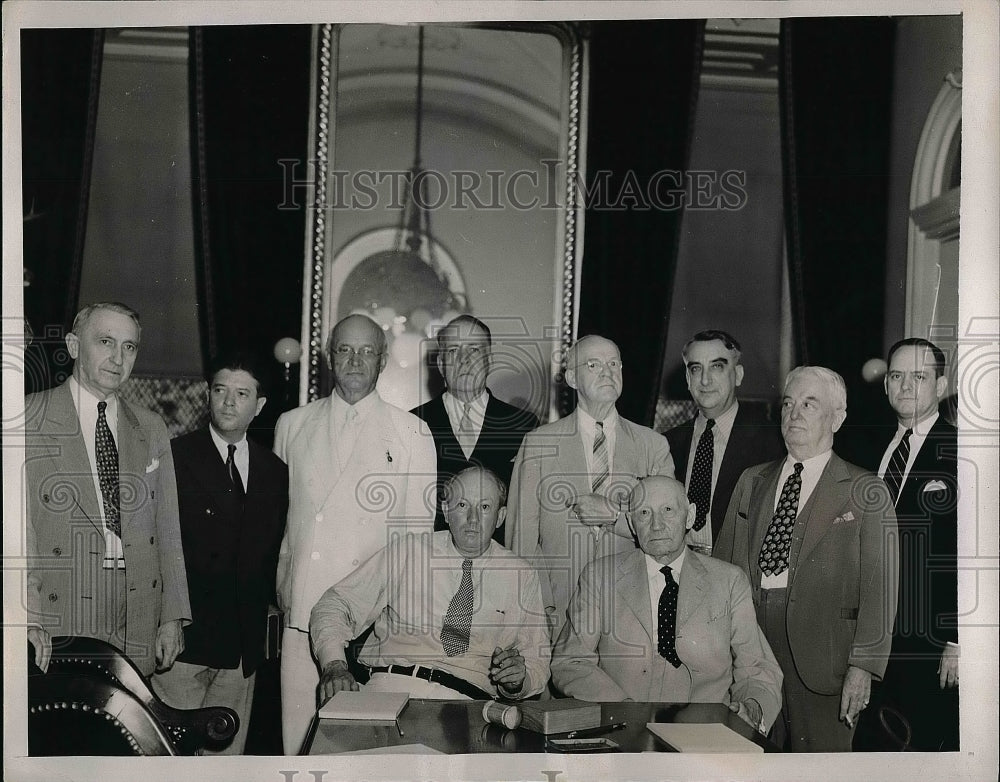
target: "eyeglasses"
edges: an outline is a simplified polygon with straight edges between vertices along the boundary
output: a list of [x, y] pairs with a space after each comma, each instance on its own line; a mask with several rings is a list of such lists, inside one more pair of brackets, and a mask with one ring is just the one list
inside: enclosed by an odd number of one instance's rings
[[339, 359], [348, 360], [355, 356], [359, 356], [364, 359], [370, 359], [375, 357], [381, 355], [381, 352], [372, 346], [368, 345], [357, 348], [347, 345], [340, 345], [332, 350], [333, 356]]
[[589, 371], [594, 374], [600, 374], [606, 367], [610, 373], [620, 372], [623, 365], [621, 359], [612, 359], [605, 362], [599, 359], [589, 359], [578, 366], [586, 366]]

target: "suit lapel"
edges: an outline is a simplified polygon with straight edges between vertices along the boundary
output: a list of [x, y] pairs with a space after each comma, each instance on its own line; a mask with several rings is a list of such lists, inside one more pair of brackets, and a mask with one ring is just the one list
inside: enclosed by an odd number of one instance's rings
[[41, 431], [51, 442], [49, 457], [54, 461], [49, 474], [62, 475], [69, 470], [75, 473], [72, 480], [77, 490], [76, 505], [97, 530], [103, 534], [104, 528], [99, 501], [93, 479], [92, 467], [80, 427], [80, 422], [67, 382], [52, 392]]
[[337, 457], [334, 445], [336, 428], [333, 412], [332, 395], [325, 398], [310, 420], [303, 422], [303, 427], [308, 429], [306, 446], [301, 451], [308, 461], [311, 474], [310, 485], [316, 487], [314, 511], [323, 506], [336, 481]]
[[573, 413], [559, 420], [553, 425], [556, 429], [553, 443], [557, 450], [554, 462], [553, 476], [557, 475], [569, 478], [579, 492], [584, 493], [591, 493], [588, 464], [584, 453], [584, 447], [579, 424], [578, 414], [575, 410]]
[[685, 555], [685, 560], [680, 577], [678, 600], [677, 621], [678, 635], [684, 625], [699, 607], [708, 593], [707, 571], [695, 552], [688, 550]]
[[[131, 481], [138, 482], [145, 479], [146, 469], [154, 466], [148, 461], [149, 453], [149, 445], [146, 431], [142, 428], [137, 418], [126, 402], [119, 395], [118, 400], [118, 422], [117, 443], [119, 454], [119, 469], [121, 482]], [[123, 502], [121, 517], [123, 527], [130, 523], [135, 515], [127, 502]], [[123, 488], [121, 492], [122, 497], [126, 497], [129, 493]], [[133, 491], [133, 496], [141, 496]]]
[[623, 601], [626, 606], [634, 615], [648, 636], [651, 646], [653, 638], [651, 605], [644, 553], [637, 549], [622, 560], [619, 565], [619, 577], [617, 581], [617, 589], [611, 597]]
[[759, 585], [761, 572], [758, 562], [759, 554], [768, 528], [774, 513], [774, 501], [779, 476], [784, 460], [780, 460], [770, 464], [754, 477], [754, 484], [748, 516], [748, 532], [750, 539], [747, 550], [749, 558], [748, 567], [751, 574], [751, 583]]
[[[797, 556], [792, 552], [794, 558], [806, 556], [830, 528], [841, 509], [846, 498], [850, 496], [849, 486], [850, 476], [845, 468], [844, 462], [833, 452], [829, 461], [824, 469], [816, 486], [805, 506], [801, 508], [797, 522], [805, 525], [800, 551]], [[844, 484], [848, 484], [846, 492]]]

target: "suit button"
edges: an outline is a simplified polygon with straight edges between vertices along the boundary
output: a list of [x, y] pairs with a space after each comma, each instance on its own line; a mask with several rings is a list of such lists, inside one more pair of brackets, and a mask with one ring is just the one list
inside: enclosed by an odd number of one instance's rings
[[51, 593], [47, 596], [50, 602], [54, 602], [58, 600], [58, 595], [55, 593]]
[[352, 566], [356, 566], [359, 564], [359, 560], [357, 559], [352, 560]]
[[154, 579], [154, 580], [152, 583], [152, 587], [154, 588], [158, 587], [157, 586], [158, 581]]
[[149, 542], [151, 545], [154, 544], [154, 538], [152, 535], [149, 540]]
[[320, 553], [316, 551], [313, 551], [311, 555], [311, 559], [315, 561], [320, 559]]
[[61, 547], [56, 546], [58, 547], [53, 548], [52, 553], [56, 556], [60, 556], [62, 555], [62, 551]]
[[49, 494], [43, 494], [42, 498], [43, 502], [47, 503], [51, 500]]
[[323, 517], [322, 513], [317, 513], [315, 517], [315, 521], [317, 522], [321, 522], [323, 521]]

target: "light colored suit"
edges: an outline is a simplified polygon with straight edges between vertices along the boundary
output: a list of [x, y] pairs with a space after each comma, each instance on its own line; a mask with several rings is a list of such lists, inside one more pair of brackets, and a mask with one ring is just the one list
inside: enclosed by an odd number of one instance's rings
[[104, 589], [107, 573], [102, 566], [105, 553], [105, 528], [91, 466], [68, 381], [58, 387], [26, 397], [25, 478], [28, 573], [28, 621], [39, 624], [52, 635], [82, 635], [102, 639], [121, 648], [147, 676], [155, 667], [155, 636], [160, 625], [177, 619], [189, 623], [191, 615], [180, 529], [174, 469], [168, 433], [161, 419], [150, 411], [130, 405], [118, 395], [118, 423], [115, 438], [119, 456], [122, 549], [126, 565], [127, 612], [125, 640], [107, 629], [114, 624]]
[[[569, 516], [568, 505], [575, 497], [592, 492], [584, 448], [579, 428], [578, 412], [569, 415], [527, 434], [516, 459], [511, 483], [506, 526], [506, 546], [516, 554], [534, 564], [540, 572], [543, 595], [555, 637], [563, 624], [570, 597], [584, 566], [602, 556], [635, 549], [633, 540], [605, 530], [598, 534]], [[674, 465], [666, 438], [648, 428], [618, 417], [612, 475], [606, 484], [606, 496], [625, 499], [637, 480], [653, 475], [674, 476]]]
[[375, 393], [373, 409], [365, 416], [349, 459], [337, 458], [332, 395], [283, 414], [276, 424], [274, 450], [289, 466], [289, 512], [277, 568], [278, 601], [286, 613], [282, 655], [282, 699], [285, 752], [297, 752], [314, 711], [318, 670], [309, 650], [308, 633], [310, 612], [321, 595], [389, 542], [391, 531], [431, 531], [435, 506], [436, 459], [433, 438], [420, 432], [421, 420], [383, 401]]
[[[807, 503], [800, 509], [794, 528], [788, 563], [787, 610], [786, 627], [796, 669], [804, 684], [815, 693], [839, 696], [848, 665], [869, 671], [878, 680], [884, 673], [891, 646], [897, 594], [897, 556], [889, 544], [896, 537], [896, 519], [885, 485], [877, 476], [847, 462], [833, 453]], [[784, 459], [748, 468], [737, 483], [713, 556], [739, 566], [749, 576], [755, 603], [759, 602], [761, 570], [757, 559], [773, 514], [779, 474]]]
[[754, 697], [762, 707], [764, 725], [769, 726], [780, 710], [782, 673], [757, 623], [747, 578], [738, 568], [687, 550], [680, 576], [677, 611], [676, 650], [683, 665], [676, 669], [657, 653], [645, 554], [638, 550], [599, 560], [584, 569], [569, 609], [569, 617], [555, 645], [551, 664], [553, 685], [567, 695], [591, 701], [619, 701], [629, 698], [639, 701], [738, 703]]

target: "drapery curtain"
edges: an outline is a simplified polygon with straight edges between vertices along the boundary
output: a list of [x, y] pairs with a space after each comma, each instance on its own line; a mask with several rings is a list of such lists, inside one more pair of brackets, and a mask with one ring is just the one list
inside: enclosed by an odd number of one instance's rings
[[24, 314], [33, 337], [25, 352], [25, 392], [39, 391], [62, 382], [72, 368], [64, 349], [63, 334], [69, 329], [77, 309], [90, 184], [104, 38], [103, 30], [74, 30], [32, 29], [21, 31], [21, 105], [24, 253], [23, 262], [25, 271]]
[[883, 316], [886, 276], [887, 204], [895, 21], [887, 18], [827, 18], [823, 19], [786, 19], [781, 21], [779, 81], [781, 111], [785, 215], [796, 361], [801, 364], [825, 365], [844, 376], [848, 393], [848, 419], [837, 439], [838, 452], [847, 459], [866, 461], [874, 424], [885, 419], [885, 400], [881, 385], [865, 383], [860, 370], [866, 359], [883, 355]]
[[615, 341], [621, 349], [626, 383], [617, 410], [628, 419], [650, 426], [653, 422], [663, 363], [663, 355], [684, 202], [675, 192], [683, 189], [696, 101], [704, 26], [700, 20], [647, 20], [593, 23], [591, 31], [586, 179], [587, 194], [578, 335], [598, 333]]
[[298, 161], [295, 171], [300, 180], [305, 177], [309, 113], [311, 27], [302, 25], [192, 27], [191, 31], [190, 90], [194, 219], [202, 354], [205, 361], [222, 350], [250, 350], [269, 367], [274, 343], [283, 336], [299, 337], [301, 326], [305, 218], [304, 187], [297, 187], [292, 198], [287, 197], [284, 161]]

